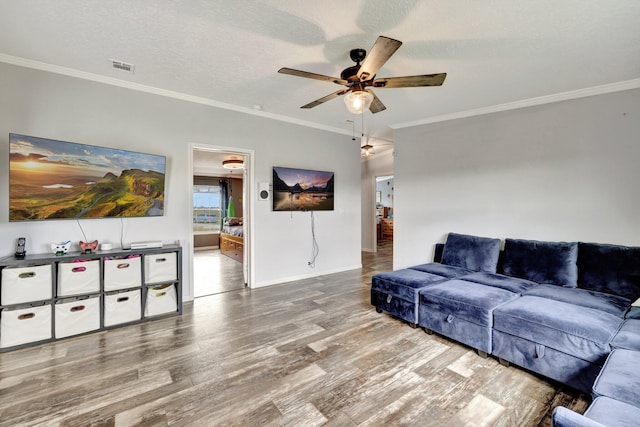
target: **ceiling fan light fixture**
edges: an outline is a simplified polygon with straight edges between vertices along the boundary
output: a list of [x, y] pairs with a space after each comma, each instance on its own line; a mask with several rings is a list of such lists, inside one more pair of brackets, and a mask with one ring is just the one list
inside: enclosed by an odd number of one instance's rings
[[231, 159], [227, 160], [222, 161], [222, 167], [226, 169], [236, 170], [238, 169], [242, 169], [244, 166], [244, 162], [243, 160], [235, 159]]
[[367, 90], [360, 90], [356, 91], [351, 91], [344, 96], [344, 101], [348, 110], [353, 114], [363, 114], [363, 112], [369, 108], [374, 98], [373, 94]]

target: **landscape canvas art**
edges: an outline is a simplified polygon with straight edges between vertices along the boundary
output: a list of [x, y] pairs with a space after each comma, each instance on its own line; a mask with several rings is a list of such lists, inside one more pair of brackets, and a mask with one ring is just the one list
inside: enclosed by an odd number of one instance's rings
[[334, 210], [334, 173], [330, 172], [311, 170], [280, 167], [273, 167], [273, 211], [280, 211]]
[[166, 158], [162, 156], [15, 134], [10, 134], [9, 185], [9, 221], [87, 218], [163, 216], [164, 212], [164, 195]]

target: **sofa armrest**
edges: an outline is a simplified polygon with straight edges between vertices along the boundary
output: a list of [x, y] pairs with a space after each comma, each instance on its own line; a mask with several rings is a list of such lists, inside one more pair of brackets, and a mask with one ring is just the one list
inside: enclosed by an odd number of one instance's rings
[[564, 407], [558, 406], [553, 410], [552, 419], [553, 427], [605, 427], [605, 426], [584, 416]]

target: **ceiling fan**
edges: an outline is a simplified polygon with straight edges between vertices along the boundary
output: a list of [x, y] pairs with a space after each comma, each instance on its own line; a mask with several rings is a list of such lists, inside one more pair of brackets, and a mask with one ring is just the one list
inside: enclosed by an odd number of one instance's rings
[[376, 79], [376, 73], [383, 66], [402, 44], [402, 42], [385, 36], [379, 36], [368, 54], [364, 49], [358, 48], [350, 51], [350, 57], [357, 64], [343, 70], [339, 78], [288, 68], [280, 68], [279, 73], [325, 81], [347, 87], [302, 106], [301, 108], [306, 109], [312, 108], [345, 94], [346, 107], [354, 114], [362, 114], [367, 108], [373, 113], [377, 113], [386, 109], [385, 105], [379, 99], [368, 87], [377, 88], [394, 88], [405, 87], [438, 86], [442, 85], [446, 77], [446, 73], [398, 77], [382, 78]]

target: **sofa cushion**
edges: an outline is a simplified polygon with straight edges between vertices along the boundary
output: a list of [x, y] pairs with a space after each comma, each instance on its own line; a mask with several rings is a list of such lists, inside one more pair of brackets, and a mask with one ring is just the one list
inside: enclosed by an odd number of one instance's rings
[[552, 416], [553, 427], [603, 427], [607, 426], [626, 427], [636, 427], [640, 418], [640, 408], [606, 397], [597, 397], [592, 403], [583, 416], [564, 407], [559, 406], [554, 408]]
[[514, 239], [505, 239], [504, 262], [503, 272], [507, 275], [522, 278], [536, 282], [569, 287], [577, 287], [577, 254], [578, 244], [574, 242], [548, 242]]
[[620, 348], [638, 351], [640, 351], [640, 319], [626, 319], [611, 343], [611, 348]]
[[553, 409], [552, 416], [552, 427], [606, 427], [606, 426], [569, 409], [561, 406], [557, 406]]
[[503, 289], [519, 294], [520, 294], [538, 285], [537, 283], [523, 279], [497, 274], [482, 272], [477, 272], [459, 277], [463, 280]]
[[600, 363], [610, 350], [609, 344], [622, 322], [621, 318], [603, 311], [551, 299], [526, 295], [502, 305], [494, 310], [494, 329], [518, 337], [552, 348], [591, 362]]
[[609, 355], [600, 373], [596, 379], [593, 386], [593, 391], [595, 396], [606, 396], [636, 406], [640, 406], [640, 371], [638, 368], [640, 365], [640, 352], [624, 349], [615, 349]]
[[428, 263], [409, 267], [410, 269], [437, 275], [449, 278], [453, 278], [462, 276], [474, 272], [468, 269], [460, 267], [452, 266], [433, 262], [435, 263]]
[[552, 299], [572, 304], [595, 309], [609, 313], [621, 318], [623, 317], [629, 308], [631, 303], [628, 299], [613, 295], [576, 288], [567, 288], [542, 284], [525, 292], [524, 295], [533, 296]]
[[500, 250], [500, 240], [491, 238], [482, 237], [453, 233], [449, 233], [443, 250], [442, 259], [442, 264], [465, 268], [476, 271], [483, 271], [492, 273], [496, 272]]
[[596, 397], [583, 416], [600, 423], [606, 426], [616, 426], [621, 427], [626, 426], [630, 427], [638, 425], [640, 418], [640, 407], [630, 405], [621, 401], [605, 397]]
[[616, 295], [628, 298], [633, 301], [640, 297], [640, 247], [632, 247], [592, 243], [579, 243], [578, 250], [578, 287]]
[[506, 360], [524, 368], [533, 371], [579, 390], [586, 394], [591, 394], [592, 386], [600, 370], [605, 357], [595, 363], [573, 355], [533, 341], [496, 330], [494, 326], [492, 330], [492, 354], [497, 357]]
[[377, 274], [372, 277], [372, 289], [403, 299], [407, 301], [417, 302], [417, 289], [421, 288], [431, 283], [446, 280], [445, 277], [411, 269], [402, 269], [395, 271]]
[[490, 327], [493, 323], [492, 313], [494, 308], [508, 301], [518, 298], [517, 294], [502, 289], [457, 279], [453, 279], [433, 285], [420, 291], [420, 305], [427, 305], [432, 309], [440, 312], [447, 316], [458, 317], [473, 323]]
[[420, 271], [408, 269], [403, 269], [390, 272], [377, 274], [372, 277], [371, 298], [371, 304], [376, 307], [378, 311], [385, 311], [414, 325], [418, 323], [419, 289], [433, 283], [437, 283], [448, 279], [444, 277]]

